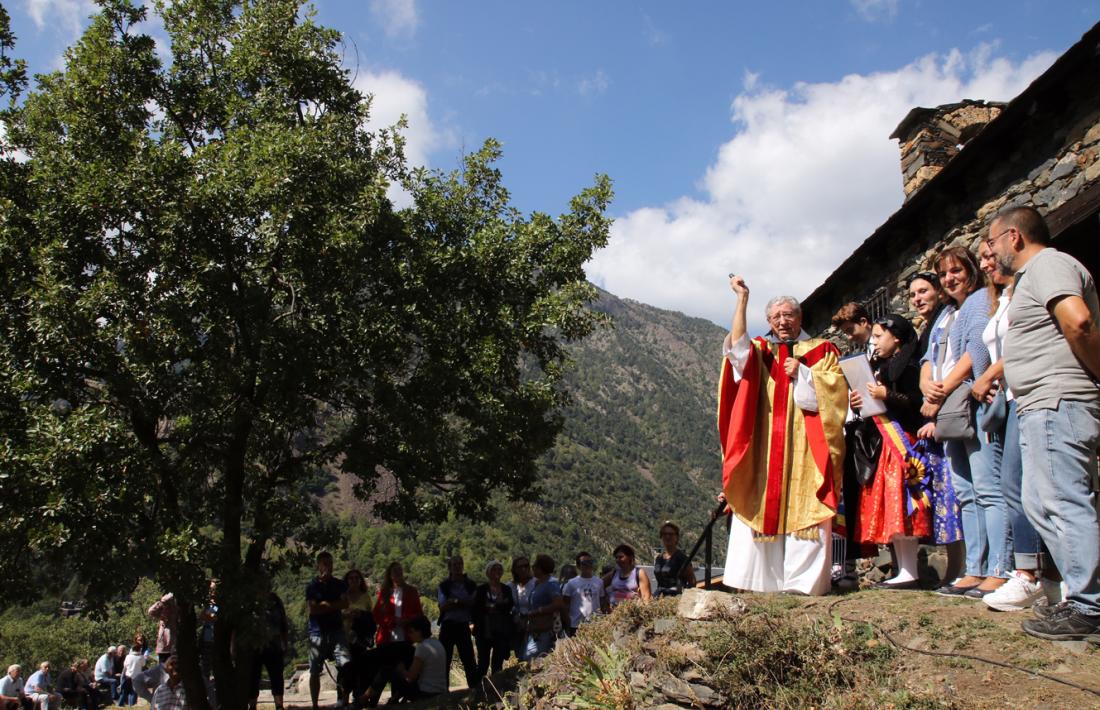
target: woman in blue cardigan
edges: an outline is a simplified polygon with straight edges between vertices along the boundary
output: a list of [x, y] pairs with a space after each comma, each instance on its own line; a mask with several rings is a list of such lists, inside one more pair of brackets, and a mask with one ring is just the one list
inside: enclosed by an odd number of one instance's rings
[[[989, 320], [990, 303], [984, 275], [972, 253], [962, 246], [948, 247], [937, 255], [934, 265], [948, 302], [933, 327], [927, 352], [922, 360], [921, 387], [925, 400], [921, 413], [934, 418], [947, 397], [959, 387], [968, 387], [990, 367], [990, 356], [981, 334]], [[964, 575], [941, 586], [940, 594], [979, 599], [1005, 582], [1007, 577], [1005, 509], [997, 467], [993, 465], [984, 433], [979, 433], [969, 439], [948, 441], [945, 447], [960, 508], [966, 551]]]

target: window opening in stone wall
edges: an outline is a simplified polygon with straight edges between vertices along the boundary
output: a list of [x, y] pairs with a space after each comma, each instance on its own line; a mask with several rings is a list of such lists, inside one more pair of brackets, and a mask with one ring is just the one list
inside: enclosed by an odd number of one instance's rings
[[882, 287], [873, 294], [866, 302], [865, 306], [873, 321], [885, 316], [889, 313], [889, 301], [886, 288]]

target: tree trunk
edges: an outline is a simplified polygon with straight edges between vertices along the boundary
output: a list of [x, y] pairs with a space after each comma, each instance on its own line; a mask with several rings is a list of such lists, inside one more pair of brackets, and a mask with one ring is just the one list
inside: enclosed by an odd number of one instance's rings
[[178, 666], [184, 686], [189, 710], [212, 710], [208, 701], [206, 684], [201, 670], [197, 637], [197, 619], [193, 605], [179, 600], [177, 635], [176, 643]]
[[219, 614], [214, 627], [214, 651], [213, 666], [218, 705], [223, 710], [245, 710], [247, 705], [246, 689], [250, 670], [245, 663], [235, 663], [232, 646], [232, 623], [229, 609], [219, 609]]

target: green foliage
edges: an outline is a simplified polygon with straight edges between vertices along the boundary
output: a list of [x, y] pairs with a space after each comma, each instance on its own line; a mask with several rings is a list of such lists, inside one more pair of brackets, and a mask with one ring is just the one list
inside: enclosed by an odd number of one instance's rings
[[[90, 605], [100, 607], [147, 575], [182, 601], [180, 654], [193, 667], [192, 629], [210, 574], [223, 580], [217, 628], [219, 697], [235, 707], [230, 637], [247, 638], [265, 574], [299, 567], [308, 551], [336, 542], [340, 530], [320, 518], [313, 494], [328, 472], [353, 477], [378, 516], [419, 521], [491, 514], [494, 496], [524, 497], [562, 424], [564, 341], [587, 336], [602, 319], [584, 306], [596, 295], [581, 267], [607, 239], [610, 181], [600, 176], [557, 218], [516, 213], [495, 167], [500, 148], [491, 140], [452, 175], [407, 170], [396, 130], [368, 131], [369, 102], [349, 82], [338, 33], [319, 26], [298, 0], [180, 0], [154, 3], [170, 41], [165, 59], [140, 27], [148, 11], [128, 0], [102, 0], [90, 27], [65, 55], [64, 69], [39, 78], [22, 105], [4, 114], [8, 142], [27, 159], [2, 163], [0, 233], [0, 456], [6, 463], [0, 478], [0, 593], [5, 599], [37, 597], [43, 587], [19, 583], [32, 564], [76, 574]], [[0, 57], [8, 92], [18, 87], [17, 65], [7, 60], [12, 40], [1, 15]], [[410, 191], [415, 206], [397, 213], [385, 196], [393, 182]]]
[[11, 57], [11, 53], [14, 48], [16, 39], [10, 28], [10, 17], [5, 8], [0, 3], [0, 98], [7, 96], [12, 106], [26, 84], [26, 72], [24, 60]]
[[556, 652], [556, 660], [568, 675], [568, 682], [578, 688], [575, 692], [559, 695], [560, 699], [569, 703], [569, 707], [615, 710], [629, 710], [638, 706], [628, 680], [630, 656], [615, 646], [607, 649], [592, 645], [584, 640], [567, 639], [560, 642]]
[[46, 598], [28, 607], [11, 607], [0, 613], [0, 668], [17, 662], [25, 669], [33, 668], [43, 661], [50, 661], [54, 668], [65, 668], [75, 659], [86, 658], [93, 664], [109, 645], [131, 645], [136, 633], [141, 632], [151, 644], [155, 638], [156, 624], [146, 613], [146, 609], [161, 595], [151, 581], [145, 581], [138, 585], [130, 599], [115, 603], [98, 615], [76, 615], [62, 618], [58, 614], [59, 599]]

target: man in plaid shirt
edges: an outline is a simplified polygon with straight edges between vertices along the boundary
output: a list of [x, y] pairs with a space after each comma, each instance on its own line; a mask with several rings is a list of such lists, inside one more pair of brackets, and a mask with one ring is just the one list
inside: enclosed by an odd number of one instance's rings
[[187, 706], [183, 685], [177, 667], [177, 658], [173, 654], [164, 664], [164, 670], [167, 675], [167, 679], [157, 689], [152, 698], [151, 710], [185, 710]]

